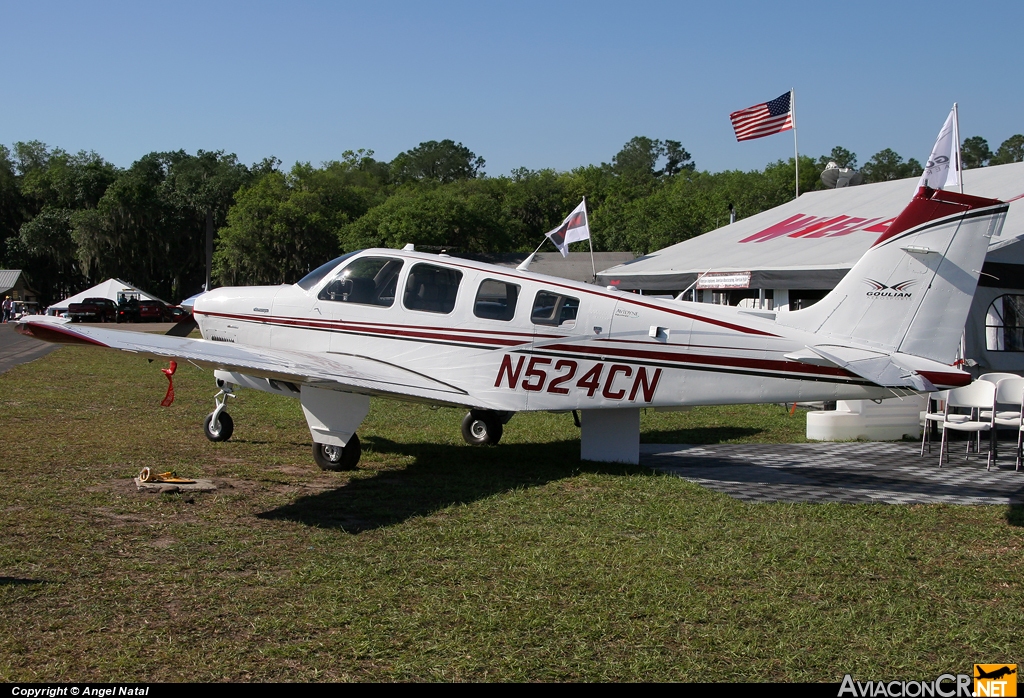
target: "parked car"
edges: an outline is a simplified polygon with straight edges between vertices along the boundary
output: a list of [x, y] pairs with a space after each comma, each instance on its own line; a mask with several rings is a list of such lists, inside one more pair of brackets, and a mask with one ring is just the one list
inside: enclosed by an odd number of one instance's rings
[[98, 297], [99, 298], [86, 298], [80, 303], [73, 303], [69, 305], [67, 315], [72, 322], [106, 322], [118, 320], [118, 307], [111, 299]]
[[192, 315], [189, 309], [178, 306], [167, 306], [166, 308], [168, 321], [178, 323], [187, 321], [192, 319]]
[[167, 307], [163, 302], [156, 300], [143, 300], [138, 302], [138, 322], [164, 322], [168, 316]]
[[121, 323], [131, 323], [139, 321], [139, 305], [140, 301], [133, 297], [122, 300], [117, 306], [116, 322]]
[[25, 316], [32, 315], [36, 315], [40, 313], [40, 307], [38, 302], [18, 301], [14, 301], [14, 305], [11, 318], [13, 320], [17, 320]]

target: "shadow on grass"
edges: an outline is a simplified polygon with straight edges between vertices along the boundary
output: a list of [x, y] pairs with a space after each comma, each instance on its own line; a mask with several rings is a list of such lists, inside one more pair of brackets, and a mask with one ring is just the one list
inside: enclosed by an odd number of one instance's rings
[[582, 472], [622, 475], [642, 474], [657, 476], [647, 468], [633, 465], [580, 461], [578, 440], [539, 444], [513, 444], [479, 448], [431, 444], [401, 444], [374, 436], [363, 441], [364, 450], [413, 456], [416, 460], [404, 470], [382, 472], [376, 477], [352, 480], [342, 487], [315, 495], [303, 497], [290, 504], [259, 514], [264, 519], [293, 521], [317, 527], [338, 529], [355, 533], [395, 524], [416, 516], [423, 516], [449, 506], [476, 501], [498, 493], [540, 485], [574, 476]]
[[1007, 523], [1013, 526], [1024, 527], [1024, 505], [1017, 504], [1008, 506], [1006, 514]]
[[45, 580], [31, 579], [8, 577], [0, 577], [0, 586], [16, 586], [29, 585], [42, 584], [46, 583]]
[[642, 436], [642, 443], [659, 444], [698, 444], [703, 445], [724, 443], [729, 440], [747, 438], [763, 433], [764, 429], [750, 427], [730, 426], [719, 426], [645, 432]]

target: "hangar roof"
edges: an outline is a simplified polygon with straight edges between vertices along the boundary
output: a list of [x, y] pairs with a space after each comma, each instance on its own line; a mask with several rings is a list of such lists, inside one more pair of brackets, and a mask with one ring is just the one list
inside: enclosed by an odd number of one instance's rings
[[15, 286], [21, 274], [21, 270], [0, 270], [0, 293], [3, 293], [9, 290]]
[[[751, 272], [750, 288], [832, 289], [909, 202], [919, 181], [915, 178], [838, 189], [809, 192], [788, 203], [598, 273], [598, 282], [626, 289], [683, 290], [705, 272]], [[1024, 198], [1024, 162], [965, 171], [965, 193], [1008, 201]], [[1024, 204], [1011, 205], [1002, 234], [991, 241], [987, 261], [1024, 263]]]

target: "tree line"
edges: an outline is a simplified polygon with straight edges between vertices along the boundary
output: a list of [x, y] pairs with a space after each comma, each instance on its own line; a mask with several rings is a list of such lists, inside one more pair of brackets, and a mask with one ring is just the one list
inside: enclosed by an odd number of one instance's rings
[[[370, 247], [400, 247], [410, 242], [421, 248], [466, 253], [529, 252], [586, 196], [595, 250], [627, 250], [642, 255], [725, 225], [733, 209], [739, 220], [793, 199], [794, 159], [774, 161], [761, 170], [701, 172], [680, 142], [637, 136], [606, 163], [582, 166], [569, 171], [516, 169], [508, 175], [486, 176], [484, 159], [454, 140], [424, 142], [389, 161], [375, 160], [373, 150], [355, 150], [317, 166], [300, 162], [287, 169], [273, 156], [248, 166], [222, 151], [191, 154], [184, 151], [148, 153], [127, 168], [118, 168], [94, 152], [69, 153], [34, 140], [0, 148], [0, 265], [22, 270], [47, 303], [56, 301], [112, 276], [174, 302], [201, 290], [205, 277], [206, 216], [211, 215], [216, 230], [213, 280], [219, 285], [290, 283], [341, 252]], [[968, 168], [1024, 161], [1024, 134], [1008, 138], [994, 153], [981, 136], [965, 139], [962, 160]], [[868, 183], [920, 175], [922, 164], [885, 148], [859, 167]], [[800, 157], [800, 191], [823, 188], [819, 175], [831, 160], [843, 167], [858, 167], [856, 154], [838, 146], [821, 158]]]

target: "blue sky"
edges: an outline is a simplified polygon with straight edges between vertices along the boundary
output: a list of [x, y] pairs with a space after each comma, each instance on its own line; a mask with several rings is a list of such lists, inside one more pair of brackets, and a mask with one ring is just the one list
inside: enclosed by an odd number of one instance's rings
[[515, 167], [566, 169], [609, 160], [634, 135], [680, 140], [702, 170], [754, 169], [794, 153], [791, 133], [737, 144], [727, 114], [796, 88], [800, 152], [817, 157], [839, 144], [857, 153], [861, 164], [882, 147], [924, 161], [953, 101], [960, 102], [961, 136], [982, 135], [994, 149], [1008, 136], [1023, 132], [1020, 33], [1024, 4], [1008, 2], [625, 2], [216, 2], [0, 2], [4, 75], [0, 85], [0, 144], [35, 139], [69, 150], [94, 150], [121, 167], [148, 152], [163, 150], [226, 150], [249, 164], [272, 154], [284, 162], [336, 160], [346, 149], [369, 148], [385, 161], [423, 141], [452, 138], [486, 159], [488, 175], [506, 174]]

